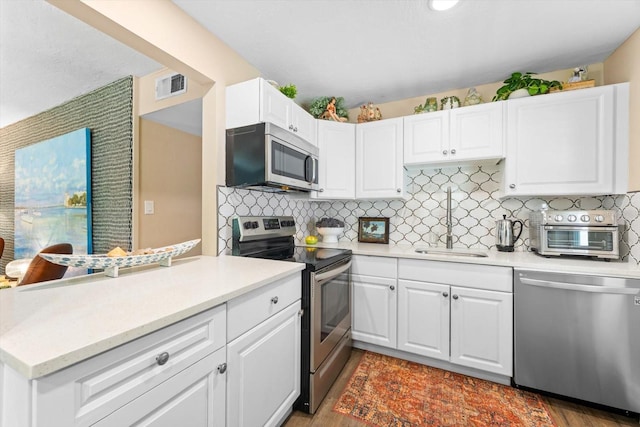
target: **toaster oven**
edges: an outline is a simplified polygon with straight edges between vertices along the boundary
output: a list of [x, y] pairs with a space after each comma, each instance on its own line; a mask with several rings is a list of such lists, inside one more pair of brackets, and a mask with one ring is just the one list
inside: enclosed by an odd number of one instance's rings
[[576, 210], [564, 211], [538, 210], [530, 213], [530, 244], [532, 251], [544, 256], [583, 256], [600, 258], [608, 260], [620, 258], [620, 243], [621, 231], [618, 225], [616, 212], [611, 210]]

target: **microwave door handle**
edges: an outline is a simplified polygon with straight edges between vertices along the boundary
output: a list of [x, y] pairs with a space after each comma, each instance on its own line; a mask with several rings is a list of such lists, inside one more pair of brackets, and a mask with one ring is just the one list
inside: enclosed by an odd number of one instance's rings
[[317, 178], [317, 161], [315, 158], [311, 158], [312, 168], [312, 178], [311, 182], [314, 183], [316, 182]]
[[[316, 180], [316, 173], [317, 175], [316, 167], [316, 163], [315, 159], [311, 156], [309, 155], [305, 157], [305, 181], [309, 183], [314, 183]], [[311, 177], [309, 179], [309, 169], [311, 169], [311, 174], [310, 172]]]
[[542, 287], [587, 292], [596, 293], [619, 294], [624, 294], [631, 295], [640, 293], [640, 289], [632, 288], [617, 288], [598, 286], [560, 282], [541, 280], [533, 279], [522, 277], [520, 279], [521, 283], [528, 285]]

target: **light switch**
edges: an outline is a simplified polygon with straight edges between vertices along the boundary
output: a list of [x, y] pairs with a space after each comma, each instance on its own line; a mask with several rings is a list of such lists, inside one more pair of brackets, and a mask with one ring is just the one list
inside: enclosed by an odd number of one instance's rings
[[144, 214], [147, 215], [154, 214], [154, 201], [150, 200], [145, 200], [144, 203]]

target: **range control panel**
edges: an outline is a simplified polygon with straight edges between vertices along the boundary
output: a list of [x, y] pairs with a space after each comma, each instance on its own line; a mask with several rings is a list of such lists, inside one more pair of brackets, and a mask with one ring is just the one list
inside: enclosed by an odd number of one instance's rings
[[239, 241], [254, 240], [280, 236], [293, 236], [296, 232], [296, 226], [293, 217], [289, 216], [268, 217], [266, 216], [238, 216], [233, 219], [233, 232], [239, 234]]

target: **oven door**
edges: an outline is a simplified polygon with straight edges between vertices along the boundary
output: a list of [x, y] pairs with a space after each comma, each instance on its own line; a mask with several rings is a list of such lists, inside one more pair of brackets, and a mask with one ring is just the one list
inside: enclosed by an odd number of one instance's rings
[[310, 329], [311, 333], [310, 342], [311, 346], [310, 363], [311, 372], [315, 372], [321, 364], [339, 342], [350, 327], [351, 323], [350, 303], [351, 299], [351, 281], [350, 274], [351, 260], [349, 259], [311, 274], [311, 322]]
[[565, 226], [542, 226], [541, 250], [540, 253], [545, 254], [555, 254], [595, 256], [607, 258], [619, 258], [619, 231], [617, 226], [595, 227]]

